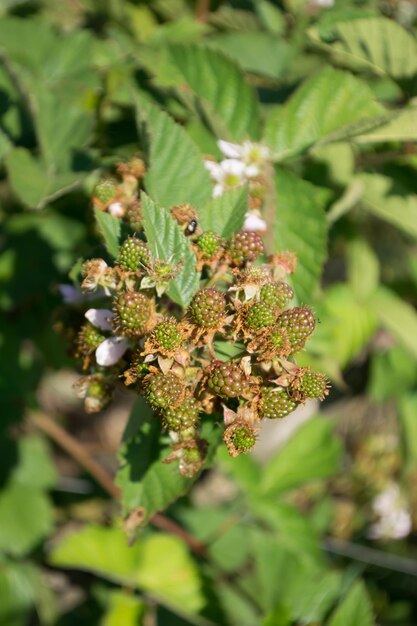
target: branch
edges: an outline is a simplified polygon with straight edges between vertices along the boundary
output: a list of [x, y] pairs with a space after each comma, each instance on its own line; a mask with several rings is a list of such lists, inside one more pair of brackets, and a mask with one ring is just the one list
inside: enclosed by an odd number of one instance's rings
[[197, 0], [196, 11], [196, 19], [201, 22], [206, 22], [208, 18], [210, 9], [210, 0]]
[[[112, 477], [91, 457], [89, 453], [81, 444], [50, 417], [43, 413], [37, 412], [30, 415], [30, 421], [38, 428], [46, 434], [61, 448], [92, 476], [96, 481], [109, 495], [117, 500], [120, 500], [120, 491], [113, 481]], [[180, 538], [185, 542], [194, 553], [200, 556], [204, 555], [206, 551], [206, 547], [177, 523], [160, 513], [156, 513], [149, 521], [156, 527]]]

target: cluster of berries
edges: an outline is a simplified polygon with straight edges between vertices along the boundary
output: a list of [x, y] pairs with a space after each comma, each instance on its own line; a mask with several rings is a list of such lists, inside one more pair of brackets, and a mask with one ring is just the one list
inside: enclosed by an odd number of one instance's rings
[[87, 310], [86, 318], [75, 339], [75, 352], [87, 374], [76, 384], [77, 393], [86, 400], [87, 411], [102, 409], [110, 401], [115, 384], [121, 380], [131, 389], [143, 395], [172, 439], [172, 453], [166, 461], [178, 459], [181, 474], [192, 475], [199, 471], [204, 461], [207, 445], [199, 433], [205, 420], [222, 418], [224, 425], [223, 439], [231, 455], [236, 456], [251, 449], [255, 443], [260, 420], [285, 417], [309, 398], [323, 399], [328, 394], [328, 383], [324, 375], [296, 364], [295, 357], [314, 331], [316, 320], [313, 312], [308, 306], [289, 306], [295, 294], [285, 278], [295, 270], [296, 258], [291, 252], [283, 252], [265, 258], [264, 244], [258, 232], [236, 232], [228, 242], [214, 232], [201, 232], [198, 227], [198, 216], [189, 204], [171, 208], [171, 214], [188, 237], [196, 255], [198, 270], [202, 272], [202, 286], [184, 311], [167, 296], [166, 289], [178, 269], [170, 263], [153, 258], [139, 223], [134, 234], [125, 238], [113, 267], [101, 259], [94, 259], [85, 263], [81, 271], [83, 276], [82, 289], [106, 298], [108, 308]]

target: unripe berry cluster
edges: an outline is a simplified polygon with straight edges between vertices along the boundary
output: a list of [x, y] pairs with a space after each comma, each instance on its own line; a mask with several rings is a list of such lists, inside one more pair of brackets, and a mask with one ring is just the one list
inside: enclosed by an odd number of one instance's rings
[[232, 457], [248, 451], [254, 446], [261, 419], [283, 419], [309, 398], [324, 399], [328, 392], [328, 382], [324, 375], [296, 364], [296, 354], [304, 348], [316, 325], [315, 313], [309, 306], [290, 306], [295, 294], [286, 278], [294, 269], [295, 263], [293, 254], [284, 251], [265, 259], [264, 245], [259, 233], [239, 231], [227, 241], [217, 232], [201, 232], [196, 211], [188, 203], [171, 208], [171, 219], [176, 220], [194, 252], [201, 277], [200, 287], [184, 309], [167, 295], [181, 265], [168, 259], [153, 257], [142, 227], [140, 204], [133, 190], [143, 172], [137, 162], [118, 170], [123, 182], [105, 181], [97, 187], [94, 202], [101, 210], [107, 210], [116, 198], [125, 208], [121, 218], [128, 229], [134, 212], [134, 228], [121, 245], [113, 267], [101, 258], [86, 262], [82, 268], [83, 286], [91, 294], [97, 290], [98, 298], [106, 298], [105, 309], [90, 309], [75, 339], [75, 353], [86, 373], [77, 387], [77, 393], [88, 401], [89, 410], [99, 410], [110, 400], [115, 386], [123, 377], [128, 388], [143, 396], [172, 440], [172, 453], [167, 460], [178, 460], [181, 473], [191, 475], [201, 469], [207, 446], [200, 434], [200, 423], [209, 419], [218, 424], [221, 415], [224, 421], [223, 439]]

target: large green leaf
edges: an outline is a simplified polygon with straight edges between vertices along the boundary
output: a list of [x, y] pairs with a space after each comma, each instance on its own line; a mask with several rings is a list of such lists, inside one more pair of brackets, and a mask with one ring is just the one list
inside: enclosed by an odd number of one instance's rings
[[121, 220], [113, 216], [109, 213], [102, 211], [98, 209], [94, 209], [94, 213], [97, 224], [104, 241], [107, 250], [112, 257], [117, 257], [119, 249], [119, 241], [121, 233]]
[[354, 138], [354, 143], [377, 143], [397, 141], [413, 141], [417, 140], [417, 109], [415, 107], [407, 109], [401, 110], [394, 118], [387, 123], [361, 135]]
[[20, 483], [12, 479], [0, 493], [0, 517], [2, 521], [0, 527], [0, 549], [14, 555], [21, 556], [33, 549], [52, 529], [52, 510], [47, 496], [41, 491], [31, 486]]
[[314, 417], [302, 426], [265, 466], [260, 486], [261, 494], [269, 494], [278, 493], [319, 478], [324, 478], [331, 475], [338, 469], [341, 455], [341, 445], [338, 439], [334, 436], [332, 423], [322, 417]]
[[50, 556], [50, 561], [54, 565], [91, 571], [112, 581], [129, 586], [137, 587], [155, 594], [162, 602], [174, 607], [180, 612], [191, 613], [199, 611], [204, 603], [201, 588], [201, 583], [197, 570], [184, 545], [178, 538], [163, 534], [151, 535], [143, 538], [133, 546], [129, 547], [122, 529], [94, 525], [90, 525], [77, 532], [66, 536], [54, 549]]
[[242, 187], [227, 191], [220, 196], [212, 199], [199, 211], [199, 218], [203, 230], [211, 230], [227, 238], [231, 237], [233, 233], [239, 231], [243, 226], [245, 215], [248, 209], [248, 192], [246, 187]]
[[27, 149], [18, 147], [11, 150], [6, 155], [5, 162], [9, 177], [10, 183], [14, 192], [22, 202], [31, 208], [43, 208], [48, 201], [57, 198], [71, 189], [78, 184], [84, 174], [80, 173], [71, 172], [55, 175], [48, 171], [46, 164], [32, 156]]
[[[155, 513], [166, 508], [178, 498], [186, 493], [193, 483], [194, 479], [182, 477], [179, 473], [178, 462], [164, 463], [170, 451], [166, 442], [161, 443], [161, 421], [148, 408], [140, 396], [136, 402], [130, 416], [123, 438], [120, 454], [121, 465], [117, 477], [117, 481], [122, 493], [122, 504], [126, 513], [139, 509], [143, 517], [144, 523]], [[219, 430], [214, 431], [210, 426], [203, 433], [215, 449], [217, 437]]]
[[283, 39], [277, 38], [275, 34], [256, 31], [251, 32], [240, 32], [224, 33], [213, 36], [208, 40], [210, 46], [218, 49], [229, 55], [234, 59], [237, 64], [247, 71], [274, 79], [280, 78], [283, 73], [287, 68], [294, 55], [294, 51]]
[[304, 83], [284, 105], [276, 108], [268, 118], [263, 139], [270, 147], [276, 159], [281, 160], [305, 151], [316, 144], [361, 134], [366, 130], [368, 125], [381, 124], [385, 119], [385, 110], [375, 102], [373, 94], [367, 85], [350, 74], [330, 68], [326, 68]]
[[257, 101], [252, 87], [246, 82], [243, 74], [239, 68], [230, 58], [219, 52], [208, 48], [191, 45], [187, 46], [173, 46], [170, 50], [173, 63], [182, 76], [185, 84], [179, 88], [188, 95], [189, 89], [197, 98], [200, 106], [217, 136], [223, 139], [230, 139], [238, 141], [248, 136], [253, 137], [257, 136], [259, 124], [259, 114]]
[[318, 32], [315, 28], [310, 31], [311, 38], [321, 47], [329, 51], [335, 61], [357, 70], [360, 69], [373, 72], [378, 75], [387, 75], [397, 79], [413, 77], [417, 72], [417, 42], [413, 36], [393, 20], [382, 17], [366, 17], [362, 19], [356, 19], [348, 21], [342, 21], [332, 27], [332, 34], [335, 41], [329, 45], [322, 41]]
[[166, 209], [160, 208], [143, 192], [142, 201], [143, 225], [150, 249], [154, 257], [159, 259], [168, 260], [174, 264], [180, 264], [179, 269], [175, 277], [170, 282], [167, 293], [172, 300], [183, 307], [187, 306], [194, 294], [198, 290], [200, 274], [196, 270], [196, 257], [188, 240], [179, 226]]
[[323, 209], [327, 196], [320, 190], [289, 172], [279, 169], [276, 174], [275, 182], [276, 186], [276, 210], [273, 224], [274, 240], [274, 250], [291, 250], [298, 256], [297, 268], [292, 280], [298, 298], [304, 302], [308, 302], [317, 286], [320, 277], [323, 264], [327, 254], [326, 246], [327, 240], [327, 225]]
[[362, 582], [356, 582], [346, 597], [333, 614], [329, 622], [329, 626], [374, 626], [372, 606], [364, 585]]
[[414, 307], [403, 300], [391, 290], [381, 286], [374, 294], [369, 302], [381, 324], [399, 341], [408, 352], [417, 358], [417, 313]]
[[368, 300], [357, 298], [354, 292], [348, 285], [340, 283], [333, 286], [327, 290], [324, 297], [316, 306], [318, 317], [321, 322], [317, 327], [309, 343], [309, 350], [325, 357], [331, 356], [338, 364], [342, 368], [349, 364], [369, 342], [377, 328], [377, 320], [373, 305], [375, 290], [368, 294]]
[[401, 229], [406, 234], [417, 238], [417, 198], [414, 193], [410, 193], [399, 185], [395, 183], [391, 177], [385, 176], [378, 174], [360, 174], [360, 180], [364, 186], [363, 204], [369, 212]]
[[154, 201], [163, 206], [168, 206], [187, 202], [196, 207], [201, 207], [208, 201], [212, 194], [212, 184], [208, 173], [204, 166], [202, 155], [196, 146], [182, 127], [174, 122], [172, 118], [142, 96], [136, 94], [135, 99], [139, 128], [144, 124], [148, 134], [148, 170], [145, 176], [145, 183], [147, 191]]

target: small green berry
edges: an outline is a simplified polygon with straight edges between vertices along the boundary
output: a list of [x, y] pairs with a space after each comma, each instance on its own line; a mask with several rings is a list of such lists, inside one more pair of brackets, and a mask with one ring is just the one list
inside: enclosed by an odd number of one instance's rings
[[253, 262], [264, 253], [264, 246], [263, 241], [259, 233], [250, 231], [248, 232], [244, 231], [240, 231], [233, 236], [229, 246], [229, 254], [232, 261], [235, 265], [241, 265], [247, 262]]
[[283, 312], [277, 319], [277, 326], [287, 331], [291, 345], [292, 351], [297, 351], [303, 348], [307, 340], [314, 331], [316, 322], [314, 313], [310, 308], [306, 306], [294, 307]]
[[133, 335], [141, 335], [145, 332], [153, 311], [152, 301], [141, 292], [129, 291], [121, 291], [116, 294], [113, 303], [113, 308], [117, 324], [122, 334]]
[[117, 260], [118, 265], [128, 270], [135, 271], [146, 265], [149, 260], [149, 249], [147, 244], [141, 240], [135, 237], [128, 237], [123, 243], [120, 248]]
[[222, 238], [217, 234], [211, 231], [206, 231], [198, 238], [197, 242], [197, 246], [201, 254], [202, 258], [206, 259], [210, 259], [217, 254], [222, 247]]
[[241, 367], [235, 362], [227, 361], [229, 362], [215, 362], [210, 369], [208, 381], [208, 386], [212, 392], [221, 397], [226, 398], [233, 398], [242, 396], [247, 389], [247, 378]]
[[117, 183], [112, 179], [104, 179], [96, 185], [94, 191], [94, 195], [101, 203], [105, 204], [109, 204], [115, 197], [117, 193]]
[[145, 381], [145, 392], [146, 398], [153, 409], [158, 410], [163, 410], [174, 407], [179, 403], [184, 394], [185, 389], [183, 383], [176, 375], [169, 371], [167, 374], [160, 373], [150, 374]]
[[169, 430], [177, 432], [181, 432], [193, 427], [198, 419], [199, 411], [199, 407], [197, 402], [194, 397], [187, 398], [177, 406], [172, 407], [168, 407], [164, 414], [163, 419], [164, 426]]
[[289, 303], [294, 296], [293, 290], [289, 284], [283, 281], [278, 282], [270, 282], [263, 286], [260, 291], [260, 300], [272, 306], [283, 308]]
[[179, 329], [177, 321], [173, 318], [169, 318], [169, 319], [158, 324], [154, 329], [152, 334], [154, 341], [158, 348], [165, 352], [175, 352], [181, 348], [183, 344], [183, 336]]
[[273, 325], [276, 320], [276, 315], [274, 307], [264, 302], [257, 302], [249, 307], [245, 317], [245, 325], [252, 330], [259, 330]]
[[294, 411], [297, 406], [297, 402], [290, 398], [285, 390], [272, 387], [261, 387], [261, 395], [258, 407], [260, 417], [271, 419], [282, 418]]
[[199, 291], [194, 297], [188, 309], [189, 315], [192, 321], [201, 328], [210, 329], [214, 329], [221, 326], [226, 313], [226, 303], [225, 296], [220, 292], [215, 289], [208, 288]]

